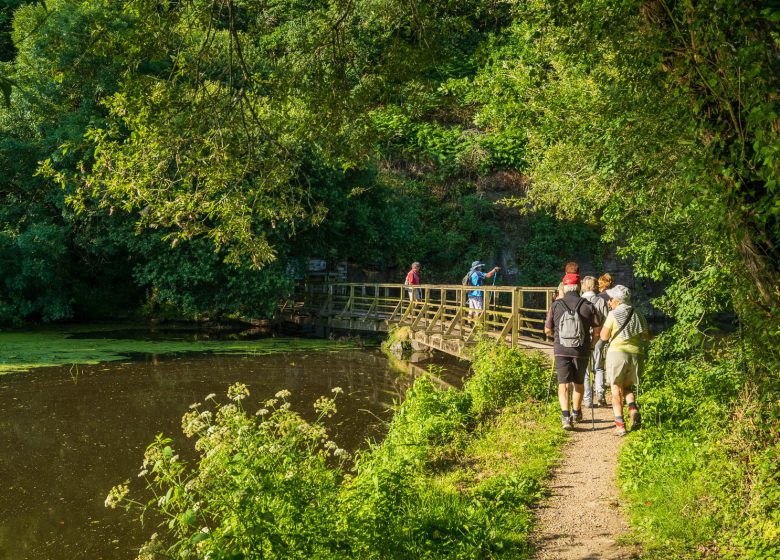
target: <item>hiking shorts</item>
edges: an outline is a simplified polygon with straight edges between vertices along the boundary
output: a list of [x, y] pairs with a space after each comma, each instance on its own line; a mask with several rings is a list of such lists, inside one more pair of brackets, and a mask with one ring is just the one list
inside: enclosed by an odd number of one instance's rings
[[483, 310], [483, 297], [469, 296], [468, 301], [470, 309]]
[[633, 384], [638, 384], [638, 377], [642, 359], [640, 355], [616, 351], [608, 351], [606, 355], [606, 381], [611, 385], [617, 385], [623, 387]]
[[573, 383], [580, 385], [584, 383], [585, 374], [588, 366], [589, 360], [589, 356], [581, 357], [576, 357], [554, 356], [555, 367], [558, 384]]

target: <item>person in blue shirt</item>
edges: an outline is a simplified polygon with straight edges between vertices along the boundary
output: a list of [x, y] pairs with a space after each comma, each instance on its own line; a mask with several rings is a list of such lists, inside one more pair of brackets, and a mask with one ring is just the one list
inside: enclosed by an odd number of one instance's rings
[[[483, 270], [484, 264], [477, 260], [472, 263], [471, 268], [468, 274], [468, 285], [473, 286], [480, 286], [484, 285], [484, 279], [493, 277], [501, 268], [495, 267], [490, 271], [486, 273]], [[484, 309], [484, 290], [473, 290], [468, 292], [469, 316], [475, 316], [477, 312]]]

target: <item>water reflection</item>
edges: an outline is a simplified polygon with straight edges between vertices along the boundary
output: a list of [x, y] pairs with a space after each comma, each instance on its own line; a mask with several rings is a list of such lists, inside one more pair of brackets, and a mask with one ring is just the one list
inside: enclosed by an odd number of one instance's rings
[[141, 486], [136, 477], [145, 447], [160, 432], [174, 437], [182, 457], [191, 456], [192, 441], [181, 435], [180, 418], [192, 402], [201, 401], [209, 392], [224, 395], [227, 387], [238, 380], [247, 384], [252, 394], [246, 402], [250, 410], [282, 388], [290, 390], [292, 407], [311, 420], [316, 415], [311, 405], [319, 395], [330, 395], [332, 387], [341, 386], [345, 393], [330, 424], [336, 443], [351, 450], [363, 444], [367, 438], [381, 437], [393, 401], [399, 399], [411, 379], [392, 369], [383, 355], [374, 351], [339, 351], [250, 356], [187, 355], [182, 357], [146, 356], [143, 360], [90, 366], [46, 368], [0, 377], [0, 557], [9, 560], [58, 559], [130, 559], [151, 530], [144, 530], [121, 510], [107, 510], [102, 503], [111, 486], [131, 477], [131, 489]]

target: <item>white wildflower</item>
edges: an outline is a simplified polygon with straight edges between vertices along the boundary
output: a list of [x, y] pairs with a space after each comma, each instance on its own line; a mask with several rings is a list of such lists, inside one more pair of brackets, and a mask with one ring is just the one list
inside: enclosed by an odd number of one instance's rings
[[331, 417], [337, 410], [335, 405], [335, 401], [324, 396], [320, 396], [314, 404], [315, 410], [320, 413], [324, 416]]
[[349, 452], [342, 448], [337, 448], [333, 453], [334, 457], [337, 457], [341, 459], [348, 459], [350, 456]]
[[331, 392], [336, 395], [343, 394], [344, 390], [340, 387], [335, 387], [331, 389]]
[[237, 402], [244, 399], [250, 394], [248, 389], [246, 385], [242, 383], [236, 383], [229, 387], [227, 395], [230, 399]]
[[290, 396], [291, 396], [291, 392], [288, 390], [284, 389], [279, 391], [275, 394], [275, 397], [283, 399], [285, 399]]
[[116, 508], [127, 495], [129, 492], [129, 480], [124, 483], [113, 487], [110, 491], [104, 502], [105, 506], [113, 509]]

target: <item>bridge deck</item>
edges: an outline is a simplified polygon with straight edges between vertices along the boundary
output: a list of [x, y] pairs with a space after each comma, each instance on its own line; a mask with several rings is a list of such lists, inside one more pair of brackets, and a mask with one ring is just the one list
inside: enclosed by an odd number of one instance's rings
[[475, 287], [455, 285], [423, 285], [412, 288], [397, 284], [330, 283], [300, 285], [293, 296], [281, 305], [278, 316], [281, 320], [314, 324], [326, 327], [358, 331], [387, 332], [394, 326], [406, 326], [411, 330], [414, 340], [421, 344], [467, 359], [470, 347], [476, 344], [478, 337], [488, 337], [513, 348], [533, 349], [551, 353], [553, 347], [544, 334], [544, 323], [548, 309], [554, 299], [555, 288], [531, 287], [482, 286], [484, 310], [469, 309], [468, 295]]

